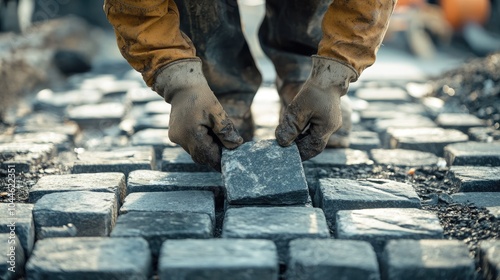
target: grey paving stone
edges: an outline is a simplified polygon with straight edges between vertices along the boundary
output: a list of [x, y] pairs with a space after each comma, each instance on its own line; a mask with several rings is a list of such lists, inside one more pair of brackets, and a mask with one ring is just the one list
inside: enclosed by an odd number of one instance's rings
[[213, 193], [206, 191], [172, 191], [170, 192], [145, 192], [129, 194], [125, 199], [124, 203], [120, 209], [120, 214], [124, 214], [130, 212], [158, 212], [181, 213], [200, 213], [209, 215], [215, 224], [215, 210]]
[[19, 279], [24, 273], [24, 267], [26, 259], [20, 242], [15, 233], [0, 233], [0, 279], [8, 280], [15, 279]]
[[45, 125], [26, 125], [16, 126], [15, 131], [13, 131], [17, 134], [26, 133], [50, 132], [59, 134], [63, 134], [67, 136], [70, 142], [74, 142], [79, 134], [80, 133], [78, 125], [74, 122], [69, 121], [62, 124], [55, 123], [51, 125], [43, 124]]
[[500, 192], [500, 167], [471, 166], [451, 166], [445, 177], [452, 181], [459, 187], [461, 192]]
[[381, 142], [379, 136], [376, 132], [368, 131], [352, 131], [349, 136], [350, 144], [349, 148], [351, 149], [358, 150], [367, 150], [376, 149], [381, 147]]
[[88, 173], [84, 174], [52, 175], [45, 176], [39, 179], [37, 183], [29, 190], [29, 200], [34, 203], [43, 196], [47, 194], [56, 192], [79, 191], [89, 191], [113, 193], [120, 202], [122, 202], [126, 194], [126, 190], [125, 177], [123, 173]]
[[459, 143], [446, 146], [444, 149], [445, 158], [449, 166], [456, 165], [479, 165], [500, 166], [500, 142], [489, 143], [471, 142], [464, 143]]
[[13, 204], [5, 203], [0, 203], [0, 233], [11, 233], [11, 227], [15, 227], [15, 233], [20, 242], [20, 244], [24, 250], [24, 254], [27, 258], [31, 254], [35, 240], [35, 228], [33, 216], [32, 211], [35, 205], [31, 204], [25, 204], [17, 203]]
[[328, 222], [334, 226], [337, 212], [341, 210], [369, 209], [370, 208], [421, 208], [420, 200], [413, 187], [409, 184], [388, 180], [379, 179], [355, 180], [332, 178], [319, 179], [319, 187], [315, 197], [315, 204], [323, 209]]
[[159, 100], [161, 101], [155, 101], [149, 102], [145, 104], [145, 113], [150, 115], [159, 114], [165, 114], [170, 113], [171, 109], [171, 105], [167, 103], [163, 100]]
[[126, 107], [122, 103], [114, 102], [107, 102], [109, 103], [104, 103], [92, 105], [84, 105], [72, 107], [68, 108], [66, 112], [68, 119], [76, 122], [80, 125], [87, 126], [93, 126], [97, 125], [102, 122], [113, 123], [118, 123], [124, 116], [126, 111]]
[[13, 142], [21, 144], [52, 144], [56, 146], [59, 151], [69, 150], [71, 148], [72, 144], [69, 138], [66, 134], [57, 133], [53, 132], [37, 132], [33, 133], [20, 133], [12, 135], [0, 135], [0, 143], [9, 143]]
[[486, 241], [479, 242], [479, 254], [478, 252], [480, 264], [483, 271], [484, 279], [492, 280], [495, 279], [499, 279], [500, 275], [500, 254], [498, 253], [500, 250], [500, 240], [490, 240]]
[[306, 203], [308, 198], [308, 189], [299, 153], [297, 146], [293, 145], [285, 148], [278, 145], [275, 140], [265, 140], [257, 142], [248, 142], [233, 150], [223, 150], [222, 157], [222, 176], [226, 188], [228, 204], [249, 205], [289, 205]]
[[57, 148], [52, 144], [40, 144], [18, 143], [5, 143], [0, 145], [0, 157], [2, 160], [0, 163], [0, 169], [10, 169], [13, 165], [16, 173], [21, 172], [30, 172], [31, 168], [39, 164], [47, 161], [53, 158], [57, 153]]
[[425, 210], [406, 208], [381, 208], [377, 209], [345, 210], [337, 212], [336, 227], [336, 234], [339, 239], [345, 239], [364, 240], [369, 242], [374, 246], [376, 253], [381, 253], [386, 241], [393, 239], [438, 239], [443, 238], [443, 229], [436, 214]]
[[361, 88], [356, 91], [355, 96], [362, 99], [370, 102], [381, 101], [385, 102], [402, 103], [411, 101], [410, 97], [407, 92], [403, 89], [394, 87], [386, 87], [382, 88]]
[[442, 113], [437, 116], [435, 121], [440, 127], [460, 130], [466, 134], [470, 128], [475, 127], [482, 127], [486, 126], [485, 121], [478, 118], [474, 115], [470, 114], [456, 113]]
[[492, 128], [493, 127], [474, 127], [469, 129], [468, 134], [469, 135], [471, 140], [481, 142], [488, 142], [488, 143], [496, 141], [500, 141], [500, 130]]
[[433, 128], [406, 128], [404, 129], [388, 129], [387, 134], [390, 140], [389, 147], [394, 149], [395, 148], [416, 150], [433, 153], [439, 156], [443, 156], [444, 152], [443, 151], [445, 146], [450, 144], [464, 142], [468, 141], [468, 136], [460, 131], [451, 129]]
[[376, 255], [372, 247], [368, 242], [362, 241], [319, 239], [298, 239], [290, 242], [290, 249], [287, 271], [287, 279], [292, 280], [297, 280], [308, 279], [315, 280], [330, 279], [333, 275], [338, 279], [372, 279], [370, 280], [380, 279], [379, 270]]
[[155, 155], [157, 159], [161, 159], [162, 155], [164, 149], [168, 147], [174, 147], [179, 146], [172, 142], [169, 138], [168, 133], [168, 129], [146, 129], [137, 132], [131, 137], [131, 141], [132, 145], [137, 146], [153, 146], [155, 151]]
[[155, 101], [159, 100], [164, 102], [163, 100], [158, 93], [155, 92], [151, 89], [147, 87], [141, 87], [137, 88], [132, 88], [127, 91], [126, 95], [126, 99], [134, 104], [143, 104], [148, 102]]
[[359, 150], [347, 149], [325, 149], [322, 153], [311, 159], [303, 162], [305, 168], [315, 168], [313, 167], [321, 168], [338, 167], [345, 166], [368, 165], [372, 165], [373, 161], [369, 159], [367, 152]]
[[143, 146], [138, 147], [132, 147], [118, 148], [108, 151], [86, 151], [78, 155], [78, 157], [73, 166], [72, 173], [88, 173], [111, 172], [120, 172], [126, 175], [135, 170], [148, 170], [155, 169], [156, 165], [153, 147]]
[[222, 179], [221, 174], [217, 172], [165, 172], [145, 170], [138, 170], [130, 173], [128, 178], [127, 187], [127, 193], [146, 192], [178, 191], [197, 190], [210, 191], [214, 193], [216, 200], [224, 200], [225, 192], [225, 188]]
[[156, 114], [154, 115], [148, 115], [138, 118], [135, 122], [133, 127], [135, 132], [140, 131], [146, 129], [168, 129], [169, 127], [170, 114]]
[[430, 118], [422, 116], [416, 115], [410, 115], [401, 118], [381, 119], [375, 121], [372, 127], [373, 130], [377, 132], [383, 137], [388, 131], [390, 129], [425, 128], [433, 128], [437, 126]]
[[385, 248], [381, 264], [383, 277], [388, 280], [401, 279], [474, 279], [475, 266], [473, 259], [469, 257], [469, 251], [467, 246], [463, 241], [455, 240], [393, 240], [388, 242]]
[[152, 261], [151, 254], [148, 247], [148, 243], [143, 238], [116, 238], [94, 237], [78, 237], [74, 238], [51, 238], [38, 241], [32, 256], [26, 265], [27, 279], [100, 279], [104, 280], [113, 279], [149, 279], [152, 269]]
[[407, 103], [409, 104], [400, 104], [389, 102], [369, 102], [366, 109], [360, 111], [360, 116], [362, 120], [388, 119], [393, 119], [398, 118], [400, 119], [405, 117], [417, 115], [425, 116], [426, 112], [425, 107], [419, 104]]
[[212, 239], [208, 240], [169, 240], [165, 242], [161, 249], [161, 254], [159, 262], [159, 275], [160, 279], [170, 280], [179, 279], [213, 279], [222, 280], [245, 279], [253, 279], [274, 280], [278, 279], [278, 263], [276, 249], [275, 245], [271, 241], [265, 240], [239, 240]]
[[371, 157], [375, 163], [384, 165], [403, 166], [437, 166], [440, 160], [435, 154], [431, 153], [413, 150], [403, 149], [374, 149], [370, 151]]
[[78, 106], [88, 104], [95, 104], [101, 101], [103, 95], [98, 90], [86, 89], [80, 89], [72, 90], [64, 92], [54, 92], [49, 89], [45, 89], [37, 93], [34, 103], [34, 110], [43, 110], [52, 111], [56, 110], [62, 112], [69, 106]]
[[196, 213], [177, 213], [155, 212], [131, 212], [119, 216], [115, 227], [111, 233], [111, 237], [141, 237], [148, 241], [152, 254], [156, 259], [159, 255], [160, 247], [165, 240], [172, 239], [185, 239], [189, 238], [204, 239], [213, 237], [213, 228], [210, 216], [206, 214]]
[[491, 214], [500, 219], [500, 192], [467, 192], [465, 193], [456, 193], [451, 195], [454, 202], [459, 203], [467, 204], [472, 203], [479, 207], [484, 207], [489, 210]]
[[114, 193], [93, 192], [85, 191], [75, 191], [73, 192], [60, 192], [45, 195], [36, 202], [33, 212], [35, 225], [38, 232], [42, 227], [63, 226], [70, 223], [77, 227], [77, 236], [108, 236], [115, 224], [117, 213], [117, 201]]
[[215, 170], [210, 167], [205, 165], [198, 164], [193, 161], [191, 157], [183, 148], [179, 147], [172, 148], [166, 148], [163, 152], [162, 156], [161, 169], [162, 171], [173, 172], [212, 172]]
[[78, 231], [76, 227], [72, 224], [68, 224], [68, 225], [59, 226], [55, 227], [41, 227], [37, 234], [37, 240], [45, 239], [46, 238], [67, 237], [76, 237], [78, 233]]
[[294, 239], [303, 238], [328, 238], [330, 235], [324, 214], [321, 209], [305, 207], [299, 207], [286, 206], [282, 207], [254, 207], [232, 208], [228, 209], [225, 216], [222, 233], [222, 238], [268, 239], [274, 241], [277, 247], [280, 261], [284, 263], [287, 259], [289, 242]]

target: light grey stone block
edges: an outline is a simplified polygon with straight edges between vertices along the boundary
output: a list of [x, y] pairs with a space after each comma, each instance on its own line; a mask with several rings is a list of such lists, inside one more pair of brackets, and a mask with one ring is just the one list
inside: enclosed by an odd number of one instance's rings
[[358, 150], [348, 149], [326, 149], [321, 153], [313, 158], [303, 162], [305, 168], [311, 168], [318, 167], [322, 168], [337, 167], [347, 166], [368, 165], [372, 165], [373, 161], [369, 159], [367, 152]]
[[51, 132], [47, 131], [47, 132], [20, 133], [10, 135], [0, 135], [0, 143], [15, 143], [19, 144], [23, 143], [27, 145], [38, 144], [52, 144], [56, 146], [59, 151], [69, 150], [72, 145], [68, 136], [69, 135], [59, 133]]
[[479, 254], [478, 252], [479, 257], [480, 265], [483, 271], [484, 280], [485, 279], [491, 280], [500, 278], [500, 254], [498, 253], [500, 250], [500, 240], [490, 240], [486, 241], [479, 242]]
[[15, 232], [10, 233], [0, 233], [0, 279], [8, 280], [15, 279], [19, 279], [24, 273], [24, 269], [26, 258], [23, 249], [19, 240], [17, 237]]
[[381, 142], [379, 136], [376, 132], [368, 131], [351, 131], [350, 135], [349, 136], [350, 144], [349, 148], [355, 150], [367, 150], [376, 149], [381, 147]]
[[155, 151], [155, 156], [157, 159], [161, 159], [163, 150], [168, 147], [174, 147], [178, 146], [178, 145], [169, 140], [168, 133], [168, 129], [146, 129], [137, 132], [131, 137], [131, 141], [132, 145], [137, 146], [152, 146]]
[[2, 162], [0, 162], [0, 169], [8, 169], [15, 168], [15, 173], [24, 172], [29, 172], [34, 166], [52, 159], [57, 153], [57, 148], [52, 144], [41, 144], [19, 143], [5, 143], [0, 145], [0, 158], [2, 158]]
[[122, 103], [116, 102], [109, 102], [107, 103], [96, 104], [90, 105], [84, 105], [72, 107], [69, 107], [66, 112], [68, 119], [76, 122], [81, 125], [85, 126], [89, 125], [96, 125], [100, 123], [100, 122], [119, 123], [124, 116], [126, 112], [126, 107]]
[[500, 192], [500, 167], [471, 166], [451, 166], [447, 174], [447, 178], [451, 180], [460, 187], [460, 191], [465, 192]]
[[33, 204], [16, 203], [12, 204], [8, 203], [0, 203], [0, 233], [10, 233], [12, 227], [24, 250], [24, 254], [27, 258], [31, 253], [35, 240], [35, 226], [32, 212], [34, 207]]
[[161, 101], [152, 101], [145, 104], [145, 113], [150, 115], [159, 114], [165, 114], [170, 113], [171, 109], [171, 105], [167, 103], [163, 100], [159, 100]]
[[413, 166], [417, 167], [422, 166], [437, 166], [439, 159], [435, 154], [431, 153], [413, 150], [403, 149], [374, 149], [370, 151], [370, 153], [373, 160], [376, 164], [388, 165], [399, 166]]
[[486, 127], [485, 121], [480, 119], [474, 115], [470, 114], [456, 113], [442, 113], [437, 116], [435, 121], [440, 127], [459, 130], [465, 133], [467, 133], [470, 128], [475, 127]]
[[[387, 134], [390, 140], [389, 147], [395, 149], [395, 148], [404, 149], [416, 150], [433, 153], [439, 156], [443, 156], [443, 151], [445, 146], [454, 143], [466, 142], [468, 139], [467, 135], [457, 130], [437, 128], [401, 128], [397, 129], [388, 129]], [[412, 127], [410, 124], [408, 127]]]
[[164, 102], [162, 97], [157, 93], [150, 88], [146, 87], [140, 87], [136, 88], [132, 88], [127, 91], [126, 95], [126, 99], [132, 103], [135, 104], [142, 104], [154, 101], [158, 101], [159, 100]]
[[471, 142], [464, 143], [460, 143], [448, 145], [444, 149], [445, 158], [449, 166], [456, 165], [479, 165], [500, 166], [500, 142], [489, 143]]
[[355, 94], [358, 98], [371, 102], [384, 102], [403, 103], [411, 101], [410, 97], [404, 89], [395, 87], [383, 87], [379, 88], [361, 88], [357, 90]]

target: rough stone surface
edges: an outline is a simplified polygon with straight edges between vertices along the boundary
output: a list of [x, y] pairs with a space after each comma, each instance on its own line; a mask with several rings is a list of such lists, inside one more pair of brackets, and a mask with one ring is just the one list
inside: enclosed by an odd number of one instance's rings
[[405, 208], [381, 208], [377, 209], [345, 210], [337, 212], [336, 227], [336, 234], [339, 239], [345, 239], [364, 240], [370, 242], [374, 247], [377, 253], [381, 253], [386, 241], [393, 239], [438, 239], [443, 238], [443, 229], [436, 214], [425, 210]]
[[452, 195], [453, 201], [457, 203], [461, 203], [466, 204], [472, 203], [480, 207], [484, 207], [490, 211], [495, 217], [500, 218], [500, 192], [468, 192], [464, 193], [457, 193]]
[[216, 279], [221, 280], [244, 279], [254, 279], [273, 280], [278, 279], [278, 260], [275, 246], [271, 241], [265, 240], [239, 240], [211, 239], [209, 240], [169, 240], [165, 242], [161, 249], [161, 254], [159, 262], [159, 275], [160, 279], [172, 280], [177, 279]]
[[70, 138], [65, 134], [58, 133], [52, 132], [36, 132], [32, 133], [19, 133], [12, 135], [0, 135], [0, 143], [12, 143], [12, 142], [16, 143], [35, 144], [52, 144], [56, 146], [59, 151], [69, 150], [71, 147]]
[[491, 127], [476, 127], [474, 128], [470, 128], [468, 132], [469, 136], [470, 136], [471, 140], [490, 143], [496, 141], [496, 142], [500, 141], [500, 130], [495, 129]]
[[330, 279], [334, 274], [337, 279], [369, 279], [373, 280], [380, 279], [379, 270], [376, 256], [372, 246], [368, 242], [360, 241], [342, 240], [320, 239], [298, 239], [290, 242], [287, 275], [287, 280], [299, 280], [306, 279], [317, 280]]
[[164, 241], [170, 239], [184, 239], [193, 238], [198, 239], [213, 238], [213, 229], [212, 222], [209, 215], [197, 213], [177, 213], [155, 212], [131, 212], [119, 216], [115, 227], [111, 233], [111, 237], [141, 237], [148, 241], [151, 250], [154, 257], [158, 257], [160, 248]]
[[74, 141], [80, 132], [77, 124], [73, 122], [68, 121], [63, 124], [58, 123], [37, 125], [33, 124], [23, 125], [16, 126], [14, 133], [30, 133], [45, 132], [49, 132], [67, 135], [70, 141]]
[[155, 169], [156, 164], [155, 162], [154, 151], [152, 147], [143, 146], [145, 147], [135, 147], [117, 148], [110, 151], [87, 151], [78, 155], [78, 159], [74, 162], [72, 173], [87, 173], [110, 172], [120, 172], [126, 175], [131, 171], [144, 169], [148, 170]]
[[449, 166], [450, 165], [481, 165], [500, 166], [500, 143], [491, 143], [469, 142], [464, 143], [459, 143], [450, 145], [445, 147], [445, 158]]
[[489, 240], [487, 241], [482, 241], [479, 245], [479, 258], [483, 273], [485, 279], [499, 279], [500, 275], [500, 240]]
[[373, 161], [369, 159], [368, 154], [364, 151], [349, 149], [326, 149], [317, 156], [311, 159], [304, 162], [304, 167], [308, 168], [315, 167], [327, 168], [332, 167], [350, 166], [363, 165], [372, 165]]
[[148, 243], [143, 238], [114, 238], [92, 237], [78, 237], [74, 238], [51, 238], [38, 241], [32, 256], [26, 265], [27, 279], [100, 279], [104, 280], [113, 279], [148, 279], [152, 269], [152, 261], [151, 254], [148, 247]]
[[379, 148], [381, 147], [381, 142], [379, 136], [376, 132], [368, 131], [352, 131], [349, 136], [350, 144], [349, 148], [351, 149], [358, 150], [369, 150]]
[[291, 240], [299, 238], [328, 238], [330, 235], [324, 214], [321, 209], [305, 207], [286, 207], [253, 207], [231, 208], [226, 211], [222, 233], [222, 238], [242, 238], [249, 239], [253, 238], [262, 239], [269, 239], [274, 241], [278, 249], [280, 261], [285, 263], [288, 253], [288, 245]]
[[117, 201], [114, 193], [93, 192], [85, 191], [76, 191], [74, 192], [60, 192], [45, 195], [36, 202], [33, 212], [35, 224], [37, 231], [42, 227], [64, 226], [71, 223], [76, 227], [78, 236], [108, 236], [115, 224], [117, 213]]
[[132, 145], [137, 146], [153, 146], [155, 151], [156, 158], [161, 160], [162, 153], [165, 148], [178, 146], [178, 145], [169, 140], [168, 133], [168, 129], [146, 129], [136, 133], [131, 137], [131, 141]]
[[211, 172], [215, 171], [210, 167], [205, 165], [198, 164], [194, 162], [189, 154], [181, 147], [175, 148], [166, 148], [163, 152], [162, 157], [161, 170], [169, 172]]
[[406, 128], [404, 129], [388, 129], [387, 134], [390, 139], [390, 143], [389, 144], [390, 148], [395, 148], [416, 150], [433, 153], [439, 156], [443, 156], [443, 150], [446, 145], [467, 141], [469, 136], [457, 130], [437, 128]]
[[376, 164], [388, 165], [399, 166], [413, 166], [417, 167], [422, 166], [437, 166], [439, 159], [435, 154], [420, 151], [403, 149], [374, 149], [370, 151], [370, 153], [373, 160]]
[[88, 173], [86, 174], [51, 175], [40, 178], [35, 186], [30, 189], [29, 196], [30, 202], [34, 203], [39, 199], [46, 194], [57, 192], [78, 191], [89, 191], [114, 193], [121, 203], [126, 195], [125, 190], [126, 192], [125, 176], [121, 173]]
[[339, 210], [348, 210], [378, 208], [421, 208], [420, 200], [414, 189], [411, 185], [394, 181], [380, 179], [356, 180], [329, 178], [319, 180], [319, 188], [316, 192], [315, 205], [322, 208], [328, 221], [331, 225], [335, 224], [336, 215]]
[[128, 194], [123, 205], [120, 209], [120, 214], [124, 214], [130, 212], [159, 212], [182, 213], [200, 213], [209, 215], [214, 223], [215, 221], [215, 210], [213, 193], [206, 191], [173, 191], [169, 192], [144, 192]]
[[469, 250], [464, 242], [457, 240], [394, 240], [388, 242], [383, 253], [382, 270], [384, 279], [470, 279], [474, 279], [474, 273], [475, 269], [474, 262], [469, 256]]
[[68, 119], [76, 122], [81, 125], [97, 125], [101, 122], [118, 123], [125, 114], [126, 110], [125, 106], [121, 103], [115, 102], [110, 102], [108, 103], [104, 103], [92, 105], [83, 105], [69, 108], [66, 112]]
[[456, 184], [457, 184], [462, 192], [500, 192], [500, 167], [471, 166], [451, 166], [446, 176]]
[[0, 169], [7, 169], [13, 168], [10, 166], [15, 166], [16, 172], [29, 172], [31, 168], [54, 157], [56, 155], [57, 149], [53, 144], [40, 144], [18, 143], [5, 143], [0, 145]]
[[404, 103], [410, 101], [410, 97], [406, 91], [400, 88], [394, 88], [385, 87], [383, 88], [361, 88], [357, 90], [355, 95], [359, 98], [371, 102], [383, 102]]
[[303, 204], [307, 202], [308, 196], [308, 189], [303, 168], [301, 162], [299, 152], [295, 145], [290, 146], [285, 148], [278, 145], [277, 141], [271, 140], [265, 140], [257, 142], [248, 142], [233, 150], [224, 150], [222, 154], [222, 175], [227, 193], [227, 201], [229, 204], [248, 205], [284, 205]]
[[15, 233], [20, 242], [20, 244], [24, 250], [24, 254], [27, 258], [31, 254], [35, 240], [35, 228], [33, 216], [32, 211], [35, 205], [31, 204], [23, 204], [17, 203], [13, 205], [6, 203], [0, 203], [0, 233], [10, 233], [13, 222], [15, 225]]
[[19, 240], [15, 234], [5, 233], [0, 233], [0, 279], [9, 280], [14, 279], [18, 279], [24, 272], [24, 267], [26, 258], [23, 249]]
[[72, 224], [62, 226], [58, 227], [41, 227], [37, 234], [37, 240], [45, 239], [45, 238], [66, 237], [76, 237], [78, 233], [78, 231], [76, 227]]
[[485, 122], [474, 115], [470, 114], [454, 113], [443, 113], [439, 114], [435, 121], [440, 127], [460, 130], [466, 134], [470, 128], [475, 127], [485, 127]]

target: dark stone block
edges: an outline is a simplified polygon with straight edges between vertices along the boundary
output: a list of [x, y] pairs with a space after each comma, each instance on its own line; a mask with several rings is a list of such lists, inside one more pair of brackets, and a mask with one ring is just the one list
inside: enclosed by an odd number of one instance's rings
[[500, 219], [500, 192], [467, 192], [465, 193], [456, 193], [451, 196], [454, 202], [458, 203], [467, 204], [472, 203], [479, 207], [484, 207], [489, 210], [491, 214]]
[[26, 266], [27, 275], [27, 279], [97, 279], [101, 280], [116, 279], [149, 279], [152, 269], [152, 261], [151, 254], [148, 247], [148, 243], [143, 238], [114, 238], [92, 237], [78, 237], [76, 238], [51, 238], [38, 241], [35, 249]]
[[303, 204], [307, 202], [308, 196], [308, 190], [304, 172], [297, 147], [293, 145], [285, 148], [278, 145], [277, 141], [271, 140], [264, 140], [257, 142], [248, 142], [233, 150], [224, 150], [222, 156], [222, 176], [226, 187], [227, 195], [227, 202], [230, 204], [247, 205], [284, 205]]
[[446, 177], [459, 186], [461, 192], [500, 192], [500, 167], [471, 166], [452, 166], [449, 170]]
[[278, 279], [278, 264], [275, 244], [267, 240], [241, 240], [211, 239], [209, 240], [167, 240], [162, 247], [159, 263], [159, 275], [160, 279], [170, 280], [179, 279], [193, 279], [197, 278], [204, 279], [231, 280], [236, 279], [251, 279], [274, 280]]
[[459, 143], [451, 145], [446, 146], [444, 150], [446, 160], [449, 166], [456, 165], [479, 165], [500, 166], [500, 142], [491, 143], [469, 142], [464, 143]]
[[158, 114], [154, 115], [149, 115], [141, 117], [136, 120], [135, 121], [133, 128], [135, 132], [147, 129], [168, 129], [169, 127], [170, 115], [168, 114]]

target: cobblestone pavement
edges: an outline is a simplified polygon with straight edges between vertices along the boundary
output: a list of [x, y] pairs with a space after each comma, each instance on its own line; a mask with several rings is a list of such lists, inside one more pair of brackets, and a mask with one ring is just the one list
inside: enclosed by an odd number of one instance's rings
[[234, 151], [223, 151], [221, 174], [194, 163], [184, 151], [168, 140], [168, 105], [144, 85], [139, 75], [120, 64], [99, 68], [90, 73], [70, 77], [65, 88], [40, 91], [26, 106], [28, 114], [18, 117], [14, 126], [3, 127], [0, 136], [1, 179], [0, 196], [0, 248], [0, 279], [7, 279], [315, 279], [500, 279], [500, 141], [491, 138], [484, 122], [470, 115], [438, 113], [406, 88], [406, 83], [362, 82], [350, 88], [355, 124], [350, 149], [326, 150], [317, 157], [301, 164], [296, 146], [281, 149], [272, 139], [278, 119], [279, 101], [274, 87], [260, 88], [253, 107], [258, 127], [255, 140]]

